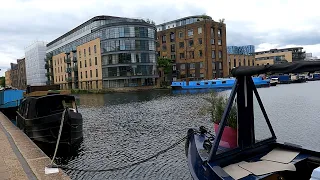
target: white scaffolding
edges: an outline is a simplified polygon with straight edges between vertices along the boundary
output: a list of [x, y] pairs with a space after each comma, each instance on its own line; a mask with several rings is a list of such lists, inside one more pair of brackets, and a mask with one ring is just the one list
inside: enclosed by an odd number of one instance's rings
[[37, 41], [25, 48], [25, 59], [26, 71], [27, 85], [35, 86], [46, 85], [47, 78], [46, 77], [45, 61], [46, 51], [46, 42], [38, 41]]

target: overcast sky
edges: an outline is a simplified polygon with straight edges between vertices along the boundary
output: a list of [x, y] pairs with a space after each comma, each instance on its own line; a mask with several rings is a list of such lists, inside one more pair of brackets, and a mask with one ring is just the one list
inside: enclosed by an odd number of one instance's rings
[[320, 44], [319, 33], [320, 21], [318, 7], [318, 1], [314, 0], [231, 0], [148, 0], [8, 0], [1, 3], [0, 10], [0, 76], [4, 75], [5, 70], [9, 68], [11, 62], [16, 62], [16, 59], [24, 56], [24, 48], [36, 40], [46, 41], [49, 42], [87, 20], [98, 15], [109, 15], [136, 18], [148, 18], [153, 20], [158, 24], [186, 16], [206, 14], [210, 16], [217, 21], [223, 17], [227, 26], [227, 45], [246, 45], [251, 44], [255, 45], [257, 51], [294, 46], [303, 46], [307, 52], [312, 52], [314, 56], [320, 56]]

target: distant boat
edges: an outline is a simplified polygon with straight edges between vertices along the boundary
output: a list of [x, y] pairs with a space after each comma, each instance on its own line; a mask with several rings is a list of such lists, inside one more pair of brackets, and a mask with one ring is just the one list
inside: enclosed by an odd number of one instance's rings
[[34, 141], [44, 143], [55, 144], [57, 141], [63, 113], [65, 110], [64, 122], [61, 137], [60, 143], [63, 144], [72, 145], [80, 141], [83, 137], [83, 122], [82, 115], [78, 111], [75, 101], [75, 97], [70, 95], [55, 94], [49, 95], [37, 97], [32, 96], [24, 98], [22, 101], [17, 112], [17, 127], [20, 129]]
[[25, 92], [24, 90], [20, 90], [11, 88], [2, 88], [2, 90], [0, 90], [0, 109], [15, 108], [17, 108], [20, 104], [20, 102], [23, 98], [23, 93]]
[[271, 78], [270, 81], [270, 86], [275, 86], [279, 83], [278, 78]]
[[[189, 81], [190, 82], [182, 81], [176, 81], [172, 82], [171, 86], [173, 90], [174, 89], [180, 90], [183, 89], [230, 89], [234, 86], [235, 80], [235, 78], [223, 78], [219, 79], [211, 80]], [[256, 87], [269, 87], [270, 85], [270, 80], [268, 79], [264, 79], [261, 77], [252, 77], [253, 80]]]

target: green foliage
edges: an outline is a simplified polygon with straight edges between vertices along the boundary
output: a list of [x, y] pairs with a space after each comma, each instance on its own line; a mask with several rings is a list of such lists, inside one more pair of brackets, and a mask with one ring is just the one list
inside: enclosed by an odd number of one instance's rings
[[[204, 115], [209, 113], [211, 115], [211, 119], [213, 123], [219, 124], [221, 120], [225, 109], [228, 103], [228, 97], [220, 95], [219, 96], [216, 92], [212, 92], [209, 98], [203, 98], [211, 104], [209, 106], [205, 106], [200, 109], [200, 114]], [[227, 126], [228, 126], [235, 129], [237, 128], [237, 108], [235, 103], [234, 103], [231, 108], [230, 112], [227, 119]]]
[[5, 77], [0, 77], [0, 86], [5, 87]]
[[164, 74], [168, 74], [172, 69], [172, 60], [167, 58], [158, 58], [157, 64], [158, 68], [163, 68], [164, 72]]

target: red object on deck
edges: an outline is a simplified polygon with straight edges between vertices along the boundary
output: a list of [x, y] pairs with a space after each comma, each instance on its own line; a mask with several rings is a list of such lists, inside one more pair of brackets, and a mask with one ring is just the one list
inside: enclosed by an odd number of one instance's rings
[[[226, 148], [236, 148], [237, 146], [237, 130], [232, 128], [228, 126], [225, 126], [220, 143], [219, 145]], [[215, 134], [217, 135], [219, 129], [219, 125], [215, 123], [214, 122], [214, 126]]]

